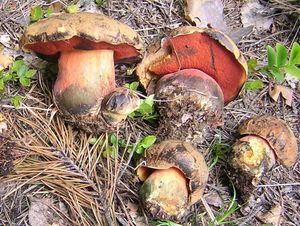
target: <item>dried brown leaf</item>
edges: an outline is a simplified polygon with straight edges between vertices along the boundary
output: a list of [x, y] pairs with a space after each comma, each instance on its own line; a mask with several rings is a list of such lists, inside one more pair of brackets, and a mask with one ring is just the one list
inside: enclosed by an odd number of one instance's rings
[[54, 201], [49, 198], [38, 198], [30, 197], [31, 204], [28, 212], [28, 216], [30, 224], [36, 226], [46, 226], [53, 225], [51, 226], [58, 225], [65, 225], [65, 223], [64, 222], [54, 210]]
[[273, 22], [273, 19], [269, 17], [265, 16], [266, 12], [271, 10], [260, 4], [257, 0], [251, 0], [246, 3], [245, 3], [241, 9], [241, 20], [244, 26], [245, 27], [249, 26], [253, 26], [258, 30], [268, 30]]
[[281, 225], [281, 221], [282, 219], [281, 214], [283, 209], [282, 206], [278, 205], [273, 206], [270, 210], [262, 214], [258, 214], [257, 217], [260, 220], [264, 223], [269, 224], [273, 224], [271, 225], [277, 226]]
[[287, 87], [280, 85], [275, 84], [273, 90], [270, 86], [269, 90], [269, 94], [272, 99], [273, 99], [276, 103], [278, 99], [280, 94], [282, 95], [282, 96], [285, 100], [286, 105], [290, 106], [292, 105], [293, 91], [293, 90]]
[[1, 54], [0, 55], [0, 71], [7, 68], [13, 61], [13, 59], [9, 56]]
[[205, 199], [208, 204], [216, 207], [220, 207], [223, 206], [223, 202], [220, 196], [217, 192], [213, 191], [211, 191], [204, 195], [204, 197]]
[[195, 23], [197, 27], [211, 27], [216, 28], [228, 34], [230, 30], [227, 26], [224, 20], [223, 13], [224, 6], [221, 0], [186, 0], [185, 12], [185, 16], [188, 21]]

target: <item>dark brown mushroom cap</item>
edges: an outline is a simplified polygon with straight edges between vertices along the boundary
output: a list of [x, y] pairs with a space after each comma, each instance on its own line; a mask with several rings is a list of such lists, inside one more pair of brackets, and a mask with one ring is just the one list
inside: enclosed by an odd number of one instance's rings
[[153, 145], [151, 148], [147, 149], [144, 157], [140, 159], [140, 163], [144, 161], [145, 165], [138, 168], [137, 173], [138, 177], [143, 181], [147, 178], [147, 169], [166, 169], [174, 167], [182, 171], [183, 173], [189, 181], [189, 201], [188, 206], [192, 205], [198, 201], [201, 197], [204, 191], [208, 178], [208, 168], [204, 159], [203, 155], [194, 147], [189, 143], [177, 140], [167, 140], [157, 144]]
[[114, 56], [116, 61], [133, 58], [138, 56], [143, 47], [143, 43], [138, 33], [128, 26], [113, 19], [99, 14], [86, 12], [80, 12], [72, 14], [62, 14], [41, 20], [28, 26], [24, 34], [21, 39], [20, 44], [23, 50], [30, 50], [46, 56], [52, 56], [57, 54], [62, 51], [66, 51], [74, 49], [88, 50], [95, 49], [110, 49], [115, 51]]
[[[174, 29], [167, 37], [148, 48], [146, 55], [141, 63], [137, 67], [137, 71], [136, 72], [139, 77], [141, 84], [147, 89], [150, 84], [164, 74], [172, 73], [180, 69], [187, 69], [192, 68], [201, 70], [213, 77], [218, 82], [222, 89], [224, 94], [224, 98], [226, 103], [235, 98], [238, 94], [242, 86], [247, 79], [247, 75], [248, 71], [247, 67], [247, 63], [242, 54], [232, 40], [226, 35], [218, 30], [207, 28], [200, 28], [188, 26], [184, 26]], [[153, 73], [155, 70], [158, 74]]]
[[273, 116], [263, 115], [265, 116], [260, 116], [249, 119], [245, 121], [240, 125], [239, 130], [240, 135], [255, 135], [260, 137], [266, 140], [273, 149], [278, 159], [284, 166], [289, 167], [293, 166], [297, 159], [298, 150], [297, 141], [292, 131], [286, 123], [286, 122]]
[[223, 115], [224, 99], [222, 91], [220, 87], [213, 78], [201, 71], [196, 69], [185, 69], [174, 73], [163, 76], [157, 83], [155, 89], [155, 99], [160, 100], [157, 104], [157, 108], [160, 116], [159, 126], [157, 130], [161, 137], [169, 139], [177, 139], [186, 141], [194, 144], [203, 142], [203, 141], [212, 129], [223, 125]]

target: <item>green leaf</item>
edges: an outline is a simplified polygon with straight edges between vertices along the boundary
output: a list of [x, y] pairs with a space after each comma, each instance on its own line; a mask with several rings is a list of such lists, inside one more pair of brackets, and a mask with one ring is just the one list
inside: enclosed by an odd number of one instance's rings
[[24, 77], [28, 78], [32, 78], [36, 73], [37, 71], [32, 69], [27, 71], [26, 72], [24, 76]]
[[74, 13], [78, 12], [78, 8], [77, 5], [73, 4], [68, 6], [67, 7], [66, 11], [69, 13]]
[[153, 94], [149, 96], [144, 100], [145, 102], [146, 103], [151, 106], [155, 105], [154, 104], [154, 94]]
[[27, 78], [23, 76], [22, 78], [21, 76], [19, 80], [21, 85], [25, 87], [31, 86], [30, 85], [31, 82], [30, 79]]
[[285, 68], [286, 72], [295, 77], [299, 79], [300, 79], [300, 70], [297, 66], [293, 65], [287, 65]]
[[89, 139], [89, 144], [92, 145], [96, 144], [97, 140], [98, 139], [94, 137]]
[[15, 96], [11, 97], [11, 104], [17, 108], [21, 106], [22, 101], [22, 97], [17, 95], [18, 96]]
[[95, 0], [95, 2], [98, 6], [103, 7], [105, 6], [106, 2], [105, 0]]
[[146, 150], [139, 144], [138, 144], [135, 151], [136, 153], [141, 155], [144, 154], [144, 150]]
[[275, 65], [276, 61], [276, 55], [275, 51], [271, 46], [267, 46], [267, 53], [268, 63], [268, 67], [271, 67]]
[[43, 11], [40, 5], [37, 6], [31, 9], [30, 17], [32, 22], [34, 22], [40, 20], [42, 17], [43, 19]]
[[252, 58], [248, 60], [247, 63], [249, 71], [249, 73], [253, 73], [252, 74], [256, 72], [257, 62], [257, 60], [253, 58]]
[[132, 82], [130, 85], [130, 89], [136, 91], [139, 85], [139, 82]]
[[24, 64], [25, 65], [23, 65], [17, 70], [17, 74], [19, 77], [23, 77], [28, 69], [28, 66]]
[[12, 80], [13, 78], [13, 74], [9, 73], [6, 73], [3, 75], [3, 79], [5, 83]]
[[49, 8], [48, 6], [46, 13], [47, 13], [47, 17], [51, 17], [54, 12], [54, 10], [52, 6], [50, 6]]
[[282, 82], [286, 79], [285, 78], [284, 74], [280, 69], [276, 67], [272, 67], [270, 70], [271, 74], [274, 76], [277, 81]]
[[144, 148], [148, 148], [154, 144], [156, 140], [156, 136], [152, 135], [149, 135], [145, 137], [140, 141], [141, 146]]
[[24, 65], [25, 65], [24, 61], [22, 60], [19, 60], [15, 61], [12, 65], [11, 70], [12, 72], [16, 72]]
[[116, 146], [117, 144], [117, 139], [115, 134], [111, 134], [109, 139], [111, 144], [111, 145]]
[[151, 114], [153, 111], [154, 110], [152, 105], [147, 104], [149, 103], [143, 102], [142, 103], [139, 108], [138, 111], [143, 115]]
[[121, 139], [119, 139], [118, 143], [119, 147], [124, 148], [125, 148], [127, 143], [125, 139], [123, 138]]
[[282, 67], [286, 64], [288, 52], [287, 54], [287, 48], [283, 45], [281, 43], [277, 43], [276, 46], [276, 54], [277, 52], [276, 61], [276, 66], [278, 67]]
[[258, 90], [263, 88], [263, 86], [264, 86], [262, 81], [260, 80], [254, 80], [252, 81], [247, 81], [245, 84], [245, 89], [248, 90]]
[[300, 64], [300, 45], [298, 43], [294, 42], [292, 46], [292, 49], [290, 55], [289, 64], [292, 65], [296, 65]]
[[2, 78], [0, 78], [0, 91], [4, 91], [5, 89], [4, 79]]
[[107, 158], [109, 156], [113, 158], [116, 158], [117, 156], [117, 148], [116, 150], [115, 146], [108, 146], [104, 152], [103, 151], [103, 156]]

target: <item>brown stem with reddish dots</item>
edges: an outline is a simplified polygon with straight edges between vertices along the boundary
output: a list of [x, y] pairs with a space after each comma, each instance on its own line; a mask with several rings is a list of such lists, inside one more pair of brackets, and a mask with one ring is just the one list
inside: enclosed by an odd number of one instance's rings
[[57, 79], [54, 86], [54, 95], [57, 106], [65, 114], [84, 114], [88, 113], [93, 115], [97, 114], [99, 109], [102, 98], [107, 94], [111, 92], [115, 89], [114, 58], [113, 59], [114, 52], [111, 50], [74, 50], [66, 52], [62, 52], [59, 61], [59, 71]]

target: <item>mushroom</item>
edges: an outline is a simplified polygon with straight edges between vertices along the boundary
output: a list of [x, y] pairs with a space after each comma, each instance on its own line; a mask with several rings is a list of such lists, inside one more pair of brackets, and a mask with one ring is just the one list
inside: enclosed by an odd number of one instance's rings
[[236, 97], [247, 78], [247, 64], [243, 56], [231, 39], [223, 33], [214, 29], [200, 28], [187, 26], [183, 26], [173, 30], [169, 36], [161, 40], [161, 43], [156, 43], [148, 49], [148, 53], [138, 66], [136, 72], [140, 79], [142, 85], [151, 92], [152, 87], [151, 85], [162, 76], [184, 69], [198, 69], [204, 72], [213, 78], [220, 86], [223, 92], [225, 103], [227, 103]]
[[[104, 119], [108, 118], [101, 115], [101, 103], [103, 98], [107, 95], [115, 97], [119, 95], [111, 95], [112, 92], [118, 92], [121, 90], [115, 91], [116, 86], [115, 81], [114, 63], [136, 61], [139, 57], [143, 44], [139, 35], [128, 26], [105, 16], [93, 13], [81, 12], [72, 14], [62, 14], [48, 18], [32, 24], [28, 27], [21, 39], [20, 45], [24, 51], [32, 51], [46, 59], [58, 59], [59, 72], [53, 90], [54, 102], [67, 121], [72, 122], [86, 129], [90, 127], [97, 131], [109, 130], [112, 125], [116, 125], [120, 121], [115, 121], [111, 124]], [[130, 98], [122, 98], [114, 101], [116, 108], [119, 108], [118, 104], [122, 105], [124, 110], [127, 106], [127, 112], [135, 110], [139, 104], [139, 98], [132, 92], [123, 90]], [[111, 109], [113, 115], [118, 113], [115, 109]], [[114, 117], [117, 120], [124, 117]]]
[[262, 178], [272, 167], [278, 159], [281, 164], [286, 167], [292, 167], [296, 161], [297, 157], [298, 148], [296, 139], [293, 133], [289, 127], [284, 121], [273, 116], [263, 115], [265, 116], [258, 116], [247, 120], [242, 123], [239, 128], [239, 132], [243, 137], [234, 143], [229, 163], [230, 167], [229, 174], [240, 191], [245, 200], [257, 186]]
[[214, 79], [202, 71], [195, 69], [185, 69], [177, 72], [165, 75], [157, 82], [155, 90], [155, 99], [159, 100], [157, 104], [160, 116], [160, 121], [158, 130], [158, 134], [165, 139], [175, 139], [173, 138], [195, 143], [201, 143], [208, 133], [209, 130], [223, 124], [223, 109], [224, 103], [223, 94], [221, 89]]
[[137, 169], [137, 174], [139, 178], [143, 183], [140, 190], [140, 196], [145, 209], [150, 216], [154, 218], [178, 220], [184, 215], [186, 209], [201, 199], [203, 193], [208, 179], [208, 168], [202, 154], [190, 144], [179, 140], [166, 140], [147, 149], [144, 157], [140, 159], [140, 163], [146, 163]]

